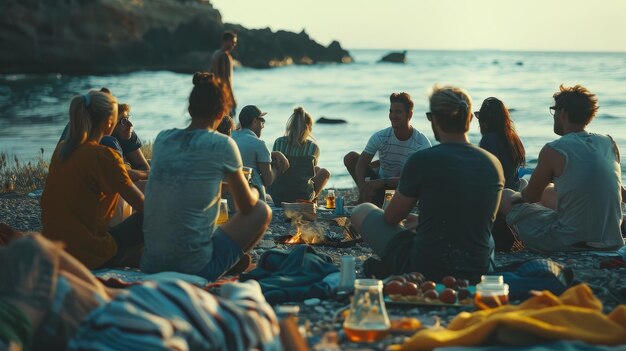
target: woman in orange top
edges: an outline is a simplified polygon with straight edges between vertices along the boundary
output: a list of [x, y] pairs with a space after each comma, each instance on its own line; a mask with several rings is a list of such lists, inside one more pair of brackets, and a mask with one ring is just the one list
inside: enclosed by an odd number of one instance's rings
[[[143, 195], [130, 179], [119, 154], [110, 148], [99, 144], [102, 137], [110, 134], [117, 123], [117, 99], [107, 92], [91, 91], [87, 94], [73, 97], [70, 106], [70, 128], [68, 137], [58, 145], [52, 157], [45, 188], [41, 199], [42, 213], [43, 235], [50, 239], [64, 242], [68, 252], [91, 269], [118, 265], [122, 264], [128, 250], [143, 244], [142, 222], [143, 218]], [[138, 212], [113, 228], [109, 228], [109, 222], [113, 215], [120, 195]]]

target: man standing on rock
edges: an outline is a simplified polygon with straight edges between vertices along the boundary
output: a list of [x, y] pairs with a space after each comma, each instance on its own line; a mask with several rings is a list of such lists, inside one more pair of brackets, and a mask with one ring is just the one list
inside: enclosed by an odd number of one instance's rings
[[252, 168], [253, 172], [251, 184], [259, 190], [259, 199], [265, 201], [266, 190], [280, 174], [284, 173], [289, 167], [289, 163], [286, 157], [279, 151], [270, 152], [264, 141], [260, 139], [262, 130], [265, 126], [265, 118], [266, 112], [262, 112], [257, 106], [251, 105], [247, 105], [240, 111], [239, 118], [241, 129], [233, 132], [232, 137], [237, 144], [242, 158], [243, 166]]
[[[410, 155], [417, 151], [429, 148], [431, 144], [428, 138], [410, 125], [414, 105], [409, 94], [404, 92], [391, 94], [390, 99], [389, 119], [391, 126], [374, 134], [369, 140], [362, 154], [352, 151], [345, 155], [344, 163], [359, 189], [359, 202], [371, 202], [379, 206], [383, 203], [385, 190], [397, 187], [402, 168]], [[379, 162], [370, 163], [377, 152], [379, 156]]]
[[[467, 136], [472, 115], [472, 102], [466, 91], [456, 87], [436, 87], [430, 97], [430, 111], [426, 115], [440, 144], [428, 149], [413, 153], [406, 162], [400, 175], [398, 190], [384, 211], [367, 202], [354, 208], [351, 219], [352, 224], [381, 260], [370, 258], [363, 265], [364, 275], [382, 277], [392, 274], [420, 272], [431, 280], [438, 281], [443, 277], [449, 275], [475, 281], [493, 268], [494, 243], [491, 232], [504, 184], [503, 170], [497, 158], [488, 152], [470, 143]], [[410, 214], [419, 199], [419, 217]]]
[[624, 244], [620, 229], [622, 218], [621, 204], [625, 192], [621, 185], [621, 171], [618, 147], [611, 137], [587, 132], [586, 127], [592, 120], [598, 109], [596, 96], [580, 85], [565, 87], [561, 85], [560, 90], [554, 94], [554, 106], [549, 107], [554, 119], [553, 130], [560, 138], [545, 145], [539, 154], [537, 165], [527, 186], [521, 193], [506, 189], [503, 194], [500, 210], [506, 217], [507, 223], [517, 229], [520, 239], [531, 249], [547, 252], [558, 251], [597, 250], [602, 249], [611, 250], [621, 248]]
[[237, 35], [231, 31], [225, 31], [222, 36], [222, 43], [221, 48], [215, 51], [212, 56], [211, 63], [211, 72], [222, 80], [226, 87], [228, 89], [233, 100], [232, 105], [231, 117], [236, 117], [236, 101], [234, 96], [232, 80], [233, 80], [233, 60], [231, 52], [237, 46]]

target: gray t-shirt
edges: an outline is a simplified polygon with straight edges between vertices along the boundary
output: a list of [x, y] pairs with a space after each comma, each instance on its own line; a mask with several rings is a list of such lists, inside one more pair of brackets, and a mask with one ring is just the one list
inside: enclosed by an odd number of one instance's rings
[[219, 212], [222, 179], [228, 174], [241, 169], [241, 160], [237, 146], [231, 138], [213, 131], [201, 130], [186, 131], [178, 129], [164, 130], [158, 135], [154, 143], [150, 177], [145, 189], [144, 218], [144, 230], [145, 248], [141, 266], [142, 270], [151, 273], [166, 271], [173, 271], [190, 274], [196, 274], [211, 260], [213, 251], [211, 239]]
[[257, 136], [251, 129], [244, 128], [244, 129], [233, 132], [232, 137], [237, 144], [240, 152], [243, 165], [247, 167], [253, 168], [252, 184], [259, 189], [260, 196], [258, 197], [262, 200], [265, 200], [265, 190], [259, 168], [259, 163], [272, 163], [271, 154], [264, 141], [257, 137]]
[[459, 276], [476, 276], [487, 272], [494, 249], [494, 244], [491, 231], [499, 204], [504, 182], [503, 171], [499, 161], [491, 154], [471, 144], [444, 143], [415, 153], [408, 159], [401, 175], [398, 191], [407, 197], [418, 198], [419, 220], [411, 253], [411, 267], [429, 267], [430, 272], [421, 272], [427, 276], [439, 276], [441, 272], [460, 272]]
[[431, 147], [431, 143], [426, 136], [414, 128], [411, 137], [405, 141], [400, 140], [396, 137], [392, 127], [388, 127], [372, 135], [369, 140], [363, 152], [369, 154], [374, 155], [378, 153], [380, 162], [379, 177], [386, 178], [399, 177], [403, 167], [409, 156], [415, 152], [421, 150]]

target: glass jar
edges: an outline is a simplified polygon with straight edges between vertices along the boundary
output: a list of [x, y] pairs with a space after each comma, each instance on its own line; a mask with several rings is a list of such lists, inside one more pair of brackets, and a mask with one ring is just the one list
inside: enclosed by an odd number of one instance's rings
[[371, 279], [357, 279], [354, 284], [355, 292], [351, 304], [349, 313], [343, 325], [346, 336], [353, 342], [371, 342], [380, 340], [389, 334], [390, 323], [385, 306], [382, 293], [383, 284], [381, 280]]
[[326, 208], [329, 209], [335, 209], [336, 205], [335, 206], [336, 195], [335, 197], [335, 192], [333, 189], [329, 189], [331, 190], [328, 190], [326, 198]]
[[384, 201], [382, 205], [382, 209], [385, 210], [388, 205], [391, 201], [393, 197], [395, 194], [395, 190], [386, 190], [385, 192]]
[[508, 296], [509, 292], [509, 285], [504, 283], [503, 276], [499, 275], [483, 275], [481, 278], [481, 283], [476, 285], [475, 302], [476, 307], [483, 309], [493, 308], [508, 304], [509, 298]]

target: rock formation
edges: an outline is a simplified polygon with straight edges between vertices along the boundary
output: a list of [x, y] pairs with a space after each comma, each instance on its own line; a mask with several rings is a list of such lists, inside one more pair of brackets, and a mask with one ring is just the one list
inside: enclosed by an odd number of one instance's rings
[[329, 118], [325, 117], [321, 117], [315, 122], [318, 124], [343, 124], [347, 123], [347, 121], [343, 119]]
[[212, 6], [208, 0], [3, 0], [0, 4], [0, 73], [46, 73], [51, 72], [87, 74], [127, 72], [137, 70], [166, 70], [189, 72], [208, 69], [211, 53], [221, 45], [221, 33], [227, 29], [235, 30], [239, 37], [239, 45], [232, 55], [245, 66], [262, 68], [292, 64], [309, 64], [321, 62], [352, 62], [350, 55], [335, 41], [326, 48], [312, 40], [305, 32], [297, 34], [283, 31], [273, 32], [269, 29], [249, 30], [237, 25], [223, 23], [220, 12]]
[[406, 55], [407, 51], [402, 51], [404, 52], [392, 52], [388, 54], [381, 58], [380, 62], [402, 63], [406, 63]]

